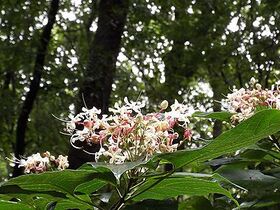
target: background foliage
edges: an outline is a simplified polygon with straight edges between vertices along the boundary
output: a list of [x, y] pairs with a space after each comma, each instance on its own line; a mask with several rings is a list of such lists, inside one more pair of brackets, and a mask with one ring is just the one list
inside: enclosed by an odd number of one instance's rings
[[[253, 75], [264, 87], [268, 87], [278, 79], [279, 65], [280, 2], [272, 0], [250, 0], [220, 1], [216, 0], [200, 1], [178, 0], [172, 1], [138, 0], [129, 2], [126, 20], [117, 59], [115, 71], [110, 75], [113, 77], [112, 90], [109, 100], [110, 104], [121, 101], [126, 95], [131, 99], [147, 100], [150, 110], [154, 109], [161, 100], [166, 99], [172, 102], [175, 98], [181, 101], [185, 100], [192, 107], [201, 111], [221, 111], [221, 105], [216, 101], [221, 101], [224, 95], [228, 93], [233, 86], [242, 87]], [[54, 118], [52, 114], [66, 120], [70, 111], [74, 113], [78, 103], [79, 91], [82, 87], [90, 57], [90, 52], [98, 26], [100, 1], [72, 1], [61, 1], [46, 55], [40, 87], [31, 113], [28, 120], [28, 126], [25, 138], [25, 155], [37, 152], [39, 147], [42, 151], [48, 150], [58, 154], [68, 154], [68, 137], [59, 133], [63, 128], [62, 123]], [[0, 97], [0, 179], [7, 179], [12, 170], [5, 158], [15, 151], [16, 144], [16, 128], [19, 115], [33, 76], [32, 72], [42, 32], [46, 24], [51, 1], [22, 1], [11, 0], [0, 2]], [[236, 194], [241, 197], [240, 201], [244, 203], [243, 207], [253, 208], [276, 209], [279, 201], [274, 191], [278, 186], [279, 171], [273, 167], [279, 165], [279, 152], [269, 140], [263, 140], [243, 151], [213, 160], [203, 165], [191, 164], [183, 170], [190, 172], [211, 172], [217, 170], [228, 178], [251, 190], [250, 193]], [[197, 140], [194, 144], [205, 144], [209, 139], [218, 135], [230, 126], [219, 121], [206, 120], [196, 124], [195, 131]], [[203, 197], [194, 197], [180, 203], [179, 208], [200, 209], [198, 203], [210, 206], [214, 209], [225, 208], [224, 200], [214, 196], [208, 200]], [[271, 185], [276, 186], [272, 190]]]

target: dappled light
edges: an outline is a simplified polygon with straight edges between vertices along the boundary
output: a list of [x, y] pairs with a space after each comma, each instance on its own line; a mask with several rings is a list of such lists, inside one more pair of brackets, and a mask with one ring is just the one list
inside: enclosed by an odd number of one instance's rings
[[189, 210], [248, 209], [275, 210], [280, 208], [279, 180], [280, 148], [280, 5], [279, 1], [251, 0], [217, 1], [179, 0], [169, 1], [147, 0], [72, 0], [22, 1], [10, 0], [0, 1], [0, 182], [0, 209], [96, 209], [107, 210], [134, 209]]

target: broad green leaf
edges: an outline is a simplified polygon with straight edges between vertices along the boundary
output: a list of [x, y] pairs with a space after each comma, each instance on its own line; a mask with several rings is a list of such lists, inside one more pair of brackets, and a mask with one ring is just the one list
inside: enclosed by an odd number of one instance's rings
[[40, 192], [36, 191], [28, 190], [21, 189], [19, 186], [15, 185], [5, 185], [0, 188], [0, 199], [9, 201], [10, 200], [19, 200], [23, 203], [32, 205], [33, 206], [39, 207], [43, 205], [41, 201], [46, 201], [47, 203], [51, 201], [55, 201], [67, 198], [65, 193], [57, 192], [52, 190]]
[[[253, 145], [251, 146], [244, 152], [239, 155], [242, 157], [251, 158], [253, 156], [254, 159], [254, 156], [259, 155], [257, 156], [260, 160], [262, 156], [266, 156], [264, 155], [266, 154], [274, 158], [275, 159], [276, 159], [280, 160], [280, 153], [271, 149], [266, 149], [261, 147], [257, 145]], [[252, 154], [251, 153], [254, 149], [257, 152], [262, 152], [265, 154], [260, 153]]]
[[266, 137], [279, 131], [280, 129], [280, 110], [269, 109], [271, 110], [263, 110], [256, 113], [255, 115], [241, 123], [227, 132], [225, 132], [212, 141], [207, 145], [199, 149], [185, 150], [178, 151], [174, 153], [163, 154], [158, 156], [158, 157], [169, 161], [174, 164], [176, 168], [178, 168], [190, 163], [195, 162], [201, 162], [218, 157], [224, 154], [232, 152], [249, 146]]
[[2, 185], [3, 186], [13, 185], [17, 185], [21, 188], [26, 190], [39, 191], [51, 191], [51, 190], [60, 192], [65, 193], [73, 194], [73, 192], [77, 185], [79, 185], [83, 183], [91, 180], [101, 175], [90, 171], [66, 170], [64, 171], [48, 172], [40, 174], [33, 174], [20, 176], [16, 178], [11, 179]]
[[14, 202], [2, 200], [0, 200], [0, 209], [6, 210], [4, 209], [11, 210], [25, 210], [36, 209], [31, 207], [31, 206], [18, 202]]
[[265, 171], [266, 174], [271, 175], [279, 179], [280, 179], [280, 167], [275, 168], [271, 169]]
[[[247, 170], [231, 166], [223, 166], [218, 169], [217, 172], [231, 181], [246, 188], [248, 191], [246, 199], [241, 201], [245, 202], [242, 205], [242, 209], [248, 207], [255, 202], [260, 204], [259, 208], [266, 205], [268, 206], [273, 205], [277, 202], [280, 203], [280, 193], [278, 189], [280, 188], [280, 179], [276, 177], [262, 173], [261, 171], [255, 170]], [[255, 208], [257, 206], [253, 205], [251, 206]]]
[[72, 202], [79, 203], [79, 205], [89, 205], [85, 202], [79, 201], [79, 197], [75, 198], [74, 191], [77, 186], [83, 183], [88, 182], [94, 179], [102, 178], [106, 177], [106, 173], [102, 173], [94, 171], [84, 170], [66, 170], [64, 171], [48, 172], [40, 174], [34, 174], [26, 175], [11, 179], [9, 181], [2, 183], [2, 186], [0, 188], [0, 193], [12, 198], [17, 198], [21, 200], [25, 203], [41, 208], [48, 203], [52, 202], [56, 202], [60, 205], [63, 203], [67, 203]]
[[76, 193], [80, 193], [89, 194], [96, 191], [101, 188], [107, 184], [107, 182], [101, 180], [95, 179], [93, 180], [92, 180], [88, 182], [83, 183], [79, 185], [76, 187], [74, 192]]
[[91, 202], [90, 195], [94, 192], [98, 190], [108, 184], [107, 182], [101, 180], [95, 179], [88, 182], [83, 183], [76, 187], [74, 193], [76, 196], [77, 197], [86, 202]]
[[195, 173], [185, 172], [176, 172], [172, 174], [171, 173], [170, 177], [188, 177], [203, 178], [213, 178], [213, 175], [211, 174]]
[[[279, 209], [280, 200], [280, 196], [279, 193], [272, 193], [270, 192], [263, 196], [263, 195], [260, 197], [253, 196], [254, 197], [250, 199], [252, 196], [252, 193], [249, 194], [249, 197], [246, 197], [242, 203], [240, 204], [240, 208], [235, 208], [232, 210], [246, 209], [250, 210], [251, 209], [269, 209], [274, 210]], [[258, 191], [263, 191], [262, 187], [261, 190], [259, 189]], [[257, 189], [255, 190], [257, 191]]]
[[178, 210], [178, 201], [172, 200], [154, 200], [148, 199], [150, 200], [145, 200], [141, 202], [133, 203], [135, 204], [129, 205], [124, 207], [124, 210]]
[[[280, 203], [279, 199], [278, 201], [270, 200], [253, 200], [255, 201], [245, 202], [241, 203], [239, 208], [235, 208], [232, 210], [248, 209], [248, 210], [251, 209], [264, 209], [264, 206], [265, 207], [268, 207], [274, 206], [278, 209], [276, 205]], [[274, 208], [270, 208], [272, 209], [274, 209]], [[265, 209], [267, 209], [268, 208], [265, 208]], [[268, 210], [269, 209], [270, 209], [269, 207]]]
[[237, 185], [221, 175], [221, 174], [216, 173], [210, 174], [197, 173], [181, 172], [176, 172], [170, 175], [172, 176], [169, 177], [191, 177], [200, 178], [209, 179], [213, 179], [221, 183], [224, 183], [229, 184], [236, 187], [246, 191], [244, 188], [238, 185]]
[[261, 189], [270, 188], [272, 191], [277, 188], [280, 187], [280, 179], [277, 178], [269, 175], [266, 175], [261, 172], [257, 170], [246, 170], [233, 167], [226, 166], [219, 168], [216, 172], [233, 182], [249, 189], [254, 189], [256, 188]]
[[194, 117], [207, 118], [220, 120], [223, 121], [230, 121], [230, 119], [233, 114], [228, 112], [213, 112], [209, 113], [203, 112], [196, 112], [191, 116]]
[[70, 209], [68, 210], [72, 209], [87, 210], [92, 210], [93, 208], [93, 206], [89, 204], [85, 203], [78, 202], [77, 200], [73, 200], [63, 199], [65, 200], [58, 201], [55, 206], [55, 210], [63, 210]]
[[205, 162], [205, 165], [215, 166], [215, 167], [217, 166], [229, 164], [241, 162], [247, 161], [249, 160], [245, 160], [241, 158], [238, 156], [236, 157], [224, 157], [215, 159]]
[[129, 170], [131, 170], [140, 166], [142, 166], [148, 163], [149, 160], [146, 161], [140, 160], [133, 162], [126, 162], [122, 164], [117, 164], [101, 163], [91, 162], [87, 164], [89, 164], [94, 168], [101, 168], [103, 167], [108, 169], [112, 171], [112, 172], [118, 181], [119, 180], [122, 174]]
[[267, 106], [262, 106], [260, 105], [256, 107], [256, 111], [266, 110], [267, 109], [271, 109]]
[[160, 200], [175, 197], [180, 195], [199, 196], [206, 196], [212, 193], [216, 193], [225, 195], [237, 203], [233, 198], [230, 193], [230, 192], [220, 186], [217, 182], [198, 178], [192, 177], [171, 177], [163, 179], [150, 179], [137, 189], [133, 198], [133, 200], [138, 201], [149, 199], [156, 199]]
[[82, 170], [91, 171], [95, 173], [97, 173], [101, 176], [96, 177], [99, 179], [107, 182], [113, 185], [115, 185], [117, 184], [117, 180], [114, 173], [107, 167], [104, 166], [108, 164], [101, 163], [97, 163], [90, 162], [83, 164], [78, 170]]
[[[64, 171], [48, 172], [40, 174], [34, 174], [26, 175], [11, 179], [0, 186], [0, 193], [12, 198], [17, 198], [22, 199], [24, 203], [31, 204], [38, 207], [43, 205], [49, 202], [56, 202], [61, 203], [62, 201], [67, 203], [72, 202], [78, 202], [80, 198], [80, 206], [81, 205], [86, 205], [91, 202], [90, 199], [84, 200], [73, 194], [76, 187], [84, 183], [86, 183], [95, 179], [97, 180], [102, 179], [104, 183], [112, 181], [111, 179], [115, 180], [113, 175], [110, 171], [106, 170], [66, 170]], [[38, 202], [37, 198], [42, 198], [42, 202]], [[82, 190], [84, 188], [81, 186]]]
[[59, 200], [61, 200], [56, 198], [49, 199], [45, 197], [40, 197], [36, 199], [32, 202], [34, 202], [34, 207], [35, 205], [36, 209], [45, 209], [50, 210], [46, 207], [48, 207], [50, 202], [55, 202]]

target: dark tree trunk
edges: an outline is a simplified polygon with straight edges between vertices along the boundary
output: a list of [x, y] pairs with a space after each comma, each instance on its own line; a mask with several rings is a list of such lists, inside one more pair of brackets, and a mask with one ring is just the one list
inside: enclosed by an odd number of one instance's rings
[[[217, 95], [222, 93], [218, 91], [217, 91], [214, 89], [212, 90], [214, 90], [213, 93], [214, 93], [213, 98], [214, 102], [213, 100], [213, 111], [216, 112], [220, 112], [221, 110], [221, 103], [217, 101], [222, 99], [221, 98], [220, 95]], [[222, 132], [222, 121], [220, 120], [215, 120], [213, 128], [213, 138], [215, 138], [221, 134]]]
[[[101, 109], [103, 112], [107, 112], [109, 104], [110, 93], [111, 93], [114, 74], [117, 57], [119, 53], [121, 40], [128, 10], [128, 0], [101, 0], [98, 9], [98, 27], [91, 45], [88, 63], [84, 75], [80, 90], [80, 97], [81, 99], [83, 94], [87, 107], [94, 106]], [[81, 103], [78, 109], [83, 105]]]
[[14, 72], [12, 71], [7, 71], [5, 74], [4, 84], [3, 85], [3, 89], [5, 90], [9, 89], [9, 86], [12, 82], [13, 84], [14, 78]]
[[[222, 94], [224, 90], [224, 84], [223, 80], [220, 75], [216, 72], [209, 70], [209, 74], [210, 78], [209, 77], [211, 87], [213, 92], [213, 111], [216, 112], [220, 112], [221, 110], [221, 101], [223, 96]], [[213, 132], [213, 138], [215, 138], [221, 134], [222, 132], [222, 121], [218, 120], [216, 120], [214, 121]]]
[[[33, 73], [33, 78], [31, 82], [29, 87], [29, 91], [27, 94], [20, 113], [17, 123], [16, 134], [15, 157], [20, 158], [24, 154], [25, 148], [25, 135], [27, 128], [28, 119], [38, 92], [41, 79], [48, 45], [51, 38], [51, 31], [55, 22], [55, 17], [58, 11], [59, 5], [59, 0], [52, 0], [50, 6], [48, 17], [48, 23], [44, 26], [43, 30], [38, 47], [37, 52]], [[16, 165], [13, 174], [13, 178], [21, 174], [22, 170]]]
[[[84, 73], [84, 77], [80, 87], [80, 99], [77, 105], [77, 111], [79, 111], [83, 105], [83, 101], [82, 98], [84, 98], [86, 106], [90, 108], [94, 106], [101, 109], [104, 114], [108, 111], [109, 102], [115, 70], [115, 67], [120, 48], [121, 40], [129, 7], [129, 0], [101, 0], [98, 6], [98, 27], [93, 40], [91, 44], [88, 63]], [[70, 149], [69, 156], [70, 168], [76, 168], [88, 161], [94, 161], [94, 156], [87, 154], [81, 150], [77, 150], [72, 147]], [[99, 149], [97, 145], [96, 147], [85, 148], [91, 152], [95, 152]], [[82, 147], [87, 145], [78, 145]]]
[[[165, 94], [162, 94], [162, 100], [168, 100], [172, 104], [174, 101], [174, 99], [178, 99], [179, 95], [178, 96], [178, 91], [182, 88], [182, 84], [177, 81], [181, 81], [191, 77], [194, 73], [194, 68], [190, 68], [191, 64], [192, 63], [187, 60], [186, 55], [185, 43], [188, 39], [188, 33], [182, 34], [184, 33], [171, 33], [172, 35], [167, 38], [173, 40], [172, 50], [165, 55], [163, 59], [165, 66], [165, 81], [164, 85], [166, 89]], [[188, 31], [188, 27], [185, 20], [186, 16], [184, 8], [188, 7], [188, 1], [181, 1], [177, 3], [178, 9], [175, 10], [175, 20], [172, 26], [172, 30], [176, 31], [177, 30], [181, 29]]]
[[184, 47], [185, 40], [176, 40], [176, 38], [172, 47], [172, 51], [168, 52], [164, 58], [165, 68], [165, 82], [164, 84], [168, 91], [163, 96], [162, 100], [168, 100], [171, 105], [174, 101], [174, 99], [178, 98], [178, 92], [182, 87], [180, 83], [177, 81], [180, 81], [186, 78], [188, 78], [192, 76], [193, 72], [186, 70], [186, 61], [184, 60], [185, 46]]

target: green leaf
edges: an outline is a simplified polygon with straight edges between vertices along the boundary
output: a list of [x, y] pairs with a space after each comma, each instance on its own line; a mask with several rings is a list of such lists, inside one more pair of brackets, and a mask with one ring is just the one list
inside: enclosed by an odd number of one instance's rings
[[64, 170], [66, 171], [45, 172], [47, 173], [25, 175], [14, 178], [2, 184], [0, 188], [3, 186], [13, 185], [17, 185], [21, 188], [26, 190], [39, 191], [39, 192], [46, 191], [51, 191], [51, 190], [59, 192], [73, 194], [74, 189], [79, 185], [83, 183], [91, 180], [102, 175], [92, 171], [72, 170]]
[[110, 168], [106, 167], [105, 168], [106, 164], [102, 163], [97, 163], [89, 162], [84, 164], [77, 170], [82, 170], [91, 171], [97, 173], [99, 173], [100, 176], [96, 177], [99, 179], [107, 182], [113, 185], [115, 185], [117, 184], [117, 180], [114, 174]]
[[58, 201], [55, 206], [55, 210], [59, 210], [72, 209], [87, 210], [89, 210], [93, 209], [93, 206], [85, 203], [81, 203], [74, 200], [73, 200], [63, 199], [65, 200]]
[[263, 110], [257, 113], [250, 118], [244, 121], [235, 127], [228, 131], [223, 133], [207, 145], [201, 148], [197, 149], [184, 150], [178, 151], [174, 153], [162, 154], [158, 156], [158, 157], [169, 161], [174, 164], [176, 168], [178, 168], [190, 163], [195, 162], [201, 162], [218, 157], [224, 154], [232, 152], [242, 148], [247, 147], [268, 136], [275, 133], [280, 130], [280, 110], [269, 109], [271, 110]]
[[275, 167], [277, 168], [270, 169], [265, 171], [266, 174], [271, 175], [279, 179], [280, 179], [280, 167]]
[[101, 180], [95, 179], [93, 180], [92, 180], [88, 182], [83, 183], [79, 185], [75, 188], [75, 192], [76, 194], [78, 193], [91, 194], [91, 193], [96, 191], [98, 190], [107, 184], [107, 182]]
[[92, 203], [91, 202], [91, 200], [90, 195], [96, 191], [107, 185], [108, 183], [104, 181], [96, 179], [86, 182], [76, 187], [74, 193], [76, 196], [77, 197], [86, 202]]
[[[250, 158], [257, 158], [261, 160], [263, 160], [263, 158], [261, 158], [266, 156], [264, 155], [268, 155], [276, 159], [280, 160], [280, 153], [271, 149], [267, 149], [263, 148], [258, 145], [253, 145], [247, 148], [249, 149], [240, 154], [241, 157]], [[254, 149], [256, 153], [253, 153]]]
[[129, 205], [124, 207], [124, 210], [178, 210], [178, 201], [172, 200], [154, 200], [148, 199], [150, 200], [145, 200], [141, 202], [133, 203], [135, 204]]
[[112, 164], [104, 163], [98, 162], [100, 163], [93, 162], [87, 163], [94, 167], [95, 168], [101, 168], [103, 167], [109, 169], [113, 173], [117, 180], [119, 180], [122, 174], [129, 170], [131, 170], [137, 167], [142, 166], [143, 166], [148, 163], [149, 160], [146, 161], [140, 160], [133, 162], [125, 162], [122, 164]]
[[180, 195], [199, 196], [206, 196], [212, 193], [216, 193], [225, 195], [234, 201], [238, 205], [236, 200], [231, 196], [230, 192], [223, 188], [216, 182], [193, 177], [171, 177], [163, 179], [150, 179], [138, 188], [132, 200], [139, 201], [146, 199], [156, 199], [160, 200], [175, 197]]
[[244, 202], [240, 204], [240, 208], [235, 208], [232, 210], [248, 209], [274, 209], [272, 208], [265, 208], [263, 207], [268, 207], [275, 206], [277, 209], [277, 206], [276, 205], [280, 203], [278, 199], [278, 201], [276, 200], [277, 201], [273, 200], [269, 200], [269, 199], [267, 200], [256, 200], [248, 202]]
[[50, 202], [55, 202], [59, 200], [61, 200], [56, 198], [48, 199], [45, 197], [39, 197], [36, 199], [34, 199], [34, 205], [36, 208], [37, 209], [46, 209], [50, 210], [47, 207], [49, 206]]
[[0, 200], [0, 209], [1, 209], [5, 210], [3, 209], [16, 210], [23, 210], [36, 209], [31, 207], [31, 206], [18, 202], [14, 202], [2, 200]]
[[[91, 203], [90, 199], [85, 200], [74, 194], [80, 191], [83, 191], [80, 193], [86, 193], [89, 191], [83, 183], [92, 184], [88, 187], [98, 187], [92, 185], [94, 180], [98, 180], [97, 182], [100, 183], [105, 184], [111, 181], [111, 179], [115, 180], [113, 174], [108, 170], [66, 170], [64, 171], [48, 172], [40, 174], [34, 174], [26, 175], [11, 179], [0, 186], [0, 196], [3, 195], [7, 198], [16, 198], [21, 200], [25, 203], [32, 204], [35, 206], [41, 206], [49, 202], [56, 202], [60, 205], [61, 201], [65, 203], [74, 202], [79, 203], [79, 205], [84, 205], [88, 206], [87, 203]], [[98, 179], [103, 179], [101, 181]], [[41, 198], [41, 200], [37, 200]]]
[[242, 162], [249, 161], [243, 159], [238, 156], [236, 157], [224, 157], [215, 159], [205, 162], [205, 165], [208, 165], [216, 167], [222, 165], [237, 163]]
[[267, 110], [265, 109], [270, 109], [270, 107], [268, 106], [262, 106], [260, 105], [256, 107], [256, 111]]
[[231, 117], [234, 114], [227, 112], [209, 112], [211, 113], [203, 112], [196, 112], [191, 116], [194, 117], [207, 118], [214, 119], [218, 120], [225, 121], [229, 122]]
[[243, 190], [247, 190], [242, 187], [237, 185], [221, 175], [221, 174], [216, 173], [210, 174], [197, 173], [181, 172], [176, 172], [170, 175], [172, 176], [169, 177], [192, 177], [199, 178], [214, 179], [219, 182], [222, 183], [230, 184], [230, 185], [234, 186]]
[[5, 185], [0, 188], [0, 199], [9, 201], [12, 200], [19, 200], [23, 203], [38, 207], [42, 206], [44, 202], [47, 203], [51, 201], [55, 201], [67, 198], [65, 193], [57, 192], [52, 190], [41, 192], [29, 190], [25, 190], [16, 185]]
[[255, 190], [255, 188], [265, 190], [263, 189], [268, 188], [273, 191], [273, 190], [278, 188], [279, 186], [280, 188], [280, 179], [277, 178], [269, 175], [266, 175], [261, 172], [257, 170], [247, 170], [236, 168], [237, 167], [223, 166], [225, 167], [221, 167], [217, 170], [217, 174], [218, 173], [229, 180], [246, 188]]

